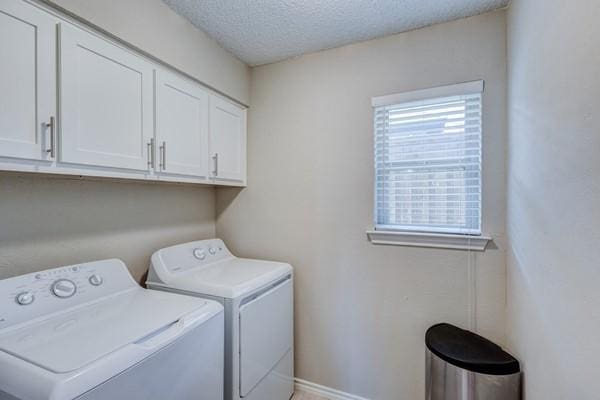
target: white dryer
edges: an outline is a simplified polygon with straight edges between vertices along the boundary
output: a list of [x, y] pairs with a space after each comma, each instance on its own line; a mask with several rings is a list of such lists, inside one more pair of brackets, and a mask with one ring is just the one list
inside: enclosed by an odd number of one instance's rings
[[232, 255], [220, 238], [183, 244], [159, 250], [152, 257], [147, 283], [148, 288], [170, 291], [219, 301], [225, 306], [225, 400], [289, 400], [293, 393], [293, 268], [288, 264], [284, 263], [238, 258]]
[[163, 400], [167, 399], [190, 400], [221, 400], [223, 396], [223, 307], [216, 302], [144, 289], [135, 282], [122, 262], [114, 259], [57, 268], [7, 279], [0, 282], [0, 399], [5, 400], [107, 400]]

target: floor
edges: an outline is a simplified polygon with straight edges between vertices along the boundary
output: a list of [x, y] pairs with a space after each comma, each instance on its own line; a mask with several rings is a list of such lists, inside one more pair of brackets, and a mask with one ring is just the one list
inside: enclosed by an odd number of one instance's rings
[[297, 390], [296, 390], [294, 395], [291, 400], [328, 400], [327, 398], [319, 396], [309, 393]]

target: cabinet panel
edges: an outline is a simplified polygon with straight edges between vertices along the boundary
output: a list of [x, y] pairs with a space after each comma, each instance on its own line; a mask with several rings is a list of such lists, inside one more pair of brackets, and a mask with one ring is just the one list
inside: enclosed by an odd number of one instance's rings
[[229, 180], [245, 182], [246, 176], [246, 110], [215, 96], [211, 96], [210, 101], [210, 145], [213, 164], [213, 176], [215, 180]]
[[61, 93], [61, 133], [60, 162], [138, 170], [148, 170], [147, 145], [153, 133], [153, 87], [152, 82], [153, 66], [148, 61], [85, 31], [64, 24], [60, 26]]
[[179, 77], [172, 73], [157, 69], [156, 74], [156, 138], [159, 151], [157, 166], [161, 173], [179, 174], [199, 177], [208, 178], [208, 93], [199, 85]]
[[0, 3], [0, 150], [0, 156], [37, 160], [50, 159], [50, 154], [45, 151], [49, 141], [50, 129], [46, 125], [55, 114], [56, 106], [55, 102], [56, 90], [55, 80], [56, 72], [56, 24], [54, 18], [35, 7], [19, 0], [5, 0]]

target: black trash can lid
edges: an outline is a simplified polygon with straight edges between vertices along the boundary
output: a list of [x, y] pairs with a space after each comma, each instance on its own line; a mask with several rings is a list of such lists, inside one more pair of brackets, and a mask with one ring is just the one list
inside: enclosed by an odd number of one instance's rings
[[446, 323], [442, 323], [433, 326], [427, 330], [425, 339], [428, 349], [433, 353], [445, 361], [460, 368], [479, 373], [493, 375], [506, 375], [516, 373], [520, 371], [519, 362], [512, 356], [494, 343], [474, 333]]

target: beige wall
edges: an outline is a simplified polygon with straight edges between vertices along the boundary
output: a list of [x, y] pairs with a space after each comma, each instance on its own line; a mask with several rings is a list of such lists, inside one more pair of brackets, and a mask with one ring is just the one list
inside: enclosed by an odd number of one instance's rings
[[504, 253], [505, 201], [505, 87], [506, 83], [505, 12], [501, 11], [318, 53], [253, 69], [251, 87], [252, 108], [249, 114], [249, 186], [245, 189], [218, 189], [217, 194], [217, 232], [238, 255], [290, 261], [296, 269], [296, 373], [297, 377], [376, 400], [417, 399], [424, 397], [424, 332], [429, 325], [446, 320], [466, 327], [469, 316], [468, 252], [370, 245], [364, 231], [373, 224], [373, 145], [371, 97], [381, 95], [477, 79], [486, 79], [484, 102], [484, 230], [496, 239], [490, 250], [471, 256], [475, 266], [477, 286], [477, 322], [481, 332], [500, 342], [504, 337], [505, 258]]
[[600, 229], [600, 74], [600, 3], [596, 0], [565, 1], [561, 0], [514, 0], [509, 12], [509, 130], [508, 227], [510, 246], [508, 254], [508, 344], [521, 360], [525, 371], [525, 394], [527, 400], [598, 399], [600, 395]]
[[[30, 175], [21, 176], [0, 172], [0, 278], [55, 266], [110, 257], [122, 258], [139, 281], [145, 275], [152, 252], [167, 245], [191, 240], [214, 237], [215, 229], [215, 194], [213, 188], [196, 186], [91, 180], [83, 180]], [[173, 12], [159, 0], [54, 0], [62, 7], [243, 102], [249, 102], [249, 69], [182, 18]]]
[[162, 60], [243, 103], [248, 104], [249, 98], [249, 68], [221, 47], [214, 41], [172, 10], [160, 0], [46, 0], [69, 11]]
[[88, 180], [37, 175], [23, 175], [0, 173], [0, 279], [47, 268], [106, 258], [120, 258], [127, 264], [136, 279], [140, 281], [147, 270], [151, 254], [161, 247], [191, 240], [214, 237], [215, 230], [214, 221], [214, 189], [189, 185], [140, 183], [128, 181]]

